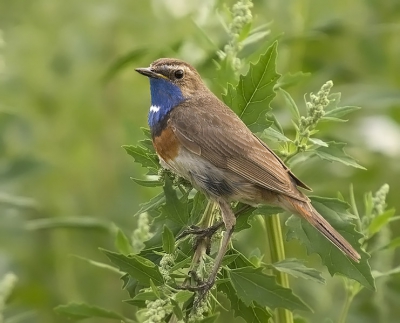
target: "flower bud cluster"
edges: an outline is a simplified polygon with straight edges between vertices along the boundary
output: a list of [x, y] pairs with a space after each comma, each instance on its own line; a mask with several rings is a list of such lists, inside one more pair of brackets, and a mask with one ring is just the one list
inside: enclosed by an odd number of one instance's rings
[[170, 270], [173, 266], [175, 264], [174, 261], [175, 260], [173, 255], [169, 254], [166, 254], [161, 258], [160, 263], [159, 270], [164, 279], [165, 282], [167, 282], [171, 280], [170, 274]]
[[324, 115], [325, 113], [324, 109], [327, 107], [330, 102], [328, 98], [331, 89], [333, 85], [333, 81], [328, 81], [322, 86], [320, 90], [316, 95], [312, 93], [310, 95], [310, 102], [306, 102], [307, 112], [307, 117], [302, 117], [301, 124], [302, 125], [313, 129], [319, 121]]
[[298, 139], [294, 142], [300, 151], [304, 151], [307, 147], [307, 143], [309, 138], [311, 134], [310, 130], [314, 129], [320, 120], [325, 114], [325, 108], [329, 105], [330, 101], [328, 98], [331, 89], [333, 85], [333, 81], [328, 81], [320, 89], [317, 94], [311, 93], [310, 96], [310, 101], [306, 101], [307, 116], [301, 116], [299, 122], [299, 135]]
[[151, 236], [148, 215], [147, 213], [143, 213], [139, 215], [139, 218], [137, 223], [137, 227], [133, 232], [131, 237], [132, 243], [133, 252], [135, 253], [139, 253], [144, 247], [144, 242], [148, 240]]
[[188, 191], [192, 189], [193, 187], [191, 183], [182, 177], [179, 176], [166, 169], [162, 168], [161, 167], [158, 171], [158, 176], [160, 181], [163, 181], [166, 176], [172, 181], [172, 185], [176, 187], [181, 186], [182, 186]]
[[165, 322], [165, 317], [172, 313], [173, 306], [172, 306], [171, 302], [167, 299], [158, 299], [154, 301], [146, 301], [147, 312], [145, 314], [147, 318], [143, 323], [161, 323]]
[[176, 175], [173, 181], [173, 186], [177, 186], [175, 187], [181, 186], [185, 188], [185, 190], [189, 191], [190, 190], [193, 188], [192, 184], [187, 180], [182, 177]]
[[[202, 299], [196, 306], [194, 306], [192, 311], [189, 315], [189, 319], [188, 322], [190, 323], [194, 323], [199, 321], [203, 319], [204, 318], [204, 314], [208, 312], [209, 308], [208, 307], [207, 301], [206, 299]], [[197, 296], [196, 295], [194, 302], [196, 304], [198, 300]]]
[[388, 184], [384, 184], [375, 194], [376, 195], [372, 198], [373, 204], [373, 212], [375, 215], [379, 215], [383, 213], [385, 211], [386, 205], [386, 197], [389, 191], [389, 186]]
[[[214, 261], [208, 261], [206, 262], [205, 263], [204, 270], [206, 274], [206, 277], [208, 277], [212, 271], [214, 267]], [[214, 289], [215, 285], [211, 288]]]
[[240, 35], [244, 27], [252, 22], [253, 19], [251, 11], [253, 4], [251, 0], [240, 0], [232, 6], [232, 14], [233, 18], [228, 28], [229, 29], [228, 34], [229, 39], [228, 43], [224, 48], [224, 52], [218, 52], [221, 59], [227, 58], [232, 60], [232, 65], [234, 70], [238, 71], [241, 67], [241, 60], [237, 56], [238, 52], [242, 49], [243, 46], [240, 41]]

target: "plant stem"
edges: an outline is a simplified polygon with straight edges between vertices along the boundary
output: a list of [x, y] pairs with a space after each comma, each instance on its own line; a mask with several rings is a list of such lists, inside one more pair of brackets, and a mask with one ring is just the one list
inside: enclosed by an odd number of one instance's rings
[[[274, 215], [265, 217], [265, 225], [269, 242], [271, 258], [271, 262], [274, 263], [281, 261], [285, 259], [285, 255], [283, 239], [279, 215], [275, 213]], [[275, 322], [280, 323], [293, 323], [293, 315], [290, 311], [280, 308], [276, 309], [276, 318]], [[286, 288], [290, 288], [289, 283], [289, 279], [287, 274], [282, 272], [276, 271], [276, 278], [278, 283], [282, 286]]]
[[345, 302], [339, 319], [338, 323], [345, 323], [346, 321], [350, 306], [355, 295], [355, 294], [350, 291], [347, 291], [346, 296]]
[[211, 226], [213, 224], [214, 220], [214, 211], [216, 207], [217, 207], [215, 202], [208, 201], [208, 203], [204, 212], [201, 219], [200, 220], [198, 226], [202, 228], [207, 228]]
[[[198, 241], [196, 249], [194, 253], [190, 267], [190, 271], [194, 270], [199, 264], [206, 253], [207, 247], [209, 243], [208, 238], [205, 238], [199, 241]], [[209, 227], [213, 224], [214, 220], [214, 211], [217, 206], [215, 202], [213, 202], [209, 201], [203, 214], [201, 219], [200, 220], [198, 225], [200, 228], [204, 228], [204, 229]], [[188, 283], [188, 281], [187, 281], [183, 284]]]

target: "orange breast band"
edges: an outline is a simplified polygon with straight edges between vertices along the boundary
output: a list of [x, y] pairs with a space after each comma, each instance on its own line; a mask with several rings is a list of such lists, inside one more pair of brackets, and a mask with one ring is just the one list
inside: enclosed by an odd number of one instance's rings
[[180, 144], [171, 127], [167, 127], [161, 132], [160, 136], [154, 137], [153, 144], [155, 148], [158, 155], [166, 162], [175, 159], [179, 152]]

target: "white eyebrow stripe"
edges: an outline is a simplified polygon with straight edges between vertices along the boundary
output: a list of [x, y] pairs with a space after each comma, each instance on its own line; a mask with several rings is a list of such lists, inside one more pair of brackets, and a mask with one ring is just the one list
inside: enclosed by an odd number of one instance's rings
[[152, 105], [150, 108], [150, 111], [153, 112], [157, 112], [161, 109], [159, 108], [161, 107], [157, 106]]

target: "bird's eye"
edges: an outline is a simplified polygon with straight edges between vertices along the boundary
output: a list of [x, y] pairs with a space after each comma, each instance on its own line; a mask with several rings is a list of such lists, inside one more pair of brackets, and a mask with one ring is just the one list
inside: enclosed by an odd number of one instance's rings
[[178, 79], [182, 79], [184, 75], [184, 74], [183, 70], [179, 69], [180, 70], [176, 70], [174, 73], [175, 78]]

